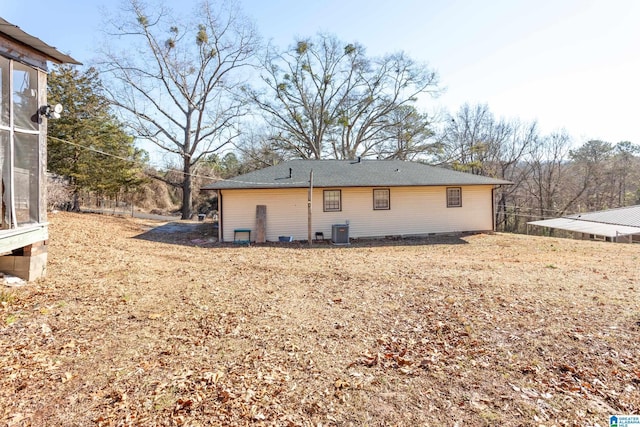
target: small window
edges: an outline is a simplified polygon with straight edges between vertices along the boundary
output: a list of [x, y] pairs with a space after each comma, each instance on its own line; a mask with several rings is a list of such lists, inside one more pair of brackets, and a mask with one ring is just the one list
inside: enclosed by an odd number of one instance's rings
[[324, 211], [341, 211], [341, 190], [324, 190]]
[[390, 210], [390, 189], [373, 189], [373, 210]]
[[447, 188], [447, 207], [461, 207], [462, 205], [461, 192], [461, 188], [459, 187], [454, 187], [450, 188]]

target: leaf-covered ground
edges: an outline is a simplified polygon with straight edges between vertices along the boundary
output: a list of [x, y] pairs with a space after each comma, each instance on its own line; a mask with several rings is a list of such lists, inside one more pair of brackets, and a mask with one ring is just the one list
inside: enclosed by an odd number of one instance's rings
[[346, 247], [319, 244], [310, 249], [294, 243], [244, 247], [211, 243], [211, 223], [201, 223], [193, 234], [165, 226], [165, 234], [148, 231], [162, 223], [129, 218], [61, 213], [51, 215], [48, 278], [20, 288], [0, 287], [0, 425], [151, 426], [156, 425], [357, 426], [478, 425], [535, 426], [607, 425], [609, 414], [640, 414], [640, 246], [499, 234], [432, 240], [362, 242]]

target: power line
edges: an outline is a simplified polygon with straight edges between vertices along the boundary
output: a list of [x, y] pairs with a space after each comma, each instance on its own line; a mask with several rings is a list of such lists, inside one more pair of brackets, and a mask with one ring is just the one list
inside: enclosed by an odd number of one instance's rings
[[48, 138], [51, 139], [56, 140], [63, 143], [81, 148], [90, 151], [108, 156], [132, 163], [137, 163], [137, 161], [133, 159], [120, 156], [102, 151], [95, 148], [86, 146], [62, 139], [48, 135]]
[[[164, 168], [164, 171], [176, 172], [182, 175], [211, 180], [215, 182], [225, 181], [226, 182], [234, 182], [246, 184], [263, 185], [288, 185], [295, 184], [308, 185], [308, 181], [287, 182], [282, 184], [270, 182], [257, 182], [245, 181], [230, 179], [218, 178], [190, 173], [188, 174], [178, 169], [168, 168]], [[83, 145], [66, 140], [61, 139], [53, 136], [48, 136], [48, 138], [73, 146], [121, 160], [137, 165], [143, 168], [148, 166], [134, 159], [120, 156], [97, 149], [96, 148]]]

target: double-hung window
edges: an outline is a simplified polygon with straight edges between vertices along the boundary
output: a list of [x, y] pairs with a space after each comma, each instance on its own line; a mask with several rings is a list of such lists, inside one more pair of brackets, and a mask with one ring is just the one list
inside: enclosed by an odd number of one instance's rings
[[447, 207], [462, 207], [461, 188], [459, 187], [450, 187], [446, 189], [447, 203]]
[[390, 210], [390, 189], [373, 189], [373, 210]]
[[324, 190], [323, 195], [324, 200], [323, 201], [324, 211], [327, 212], [337, 211], [341, 211], [341, 190]]

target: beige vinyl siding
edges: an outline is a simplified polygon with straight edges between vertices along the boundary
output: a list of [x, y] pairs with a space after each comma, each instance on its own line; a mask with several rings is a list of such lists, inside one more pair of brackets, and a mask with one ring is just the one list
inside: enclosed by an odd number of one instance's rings
[[420, 234], [491, 230], [492, 226], [492, 186], [462, 186], [462, 207], [446, 208], [446, 187], [390, 187], [390, 210], [373, 210], [373, 188], [342, 188], [342, 212], [318, 212], [314, 209], [313, 231], [323, 231], [326, 237], [331, 237], [331, 225], [349, 223], [349, 237], [371, 237], [393, 235], [413, 235]]
[[307, 240], [307, 207], [308, 189], [251, 189], [249, 190], [222, 190], [223, 241], [229, 242], [233, 241], [234, 229], [248, 228], [252, 230], [251, 240], [255, 240], [256, 220], [256, 205], [266, 205], [266, 241], [277, 241], [279, 236], [294, 236], [294, 240]]
[[[332, 225], [349, 223], [349, 234], [352, 238], [397, 235], [417, 235], [435, 233], [493, 230], [492, 185], [477, 186], [462, 186], [462, 207], [447, 208], [446, 187], [390, 187], [390, 210], [373, 210], [373, 188], [332, 188], [342, 190], [342, 210], [338, 212], [323, 212], [323, 190], [330, 188], [316, 188], [313, 193], [312, 232], [323, 232], [326, 239], [331, 238]], [[232, 241], [234, 228], [255, 228], [256, 205], [267, 205], [267, 241], [277, 241], [279, 236], [293, 236], [295, 240], [307, 240], [307, 189], [266, 189], [262, 190], [224, 190], [222, 203], [224, 227], [224, 241]]]

